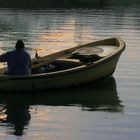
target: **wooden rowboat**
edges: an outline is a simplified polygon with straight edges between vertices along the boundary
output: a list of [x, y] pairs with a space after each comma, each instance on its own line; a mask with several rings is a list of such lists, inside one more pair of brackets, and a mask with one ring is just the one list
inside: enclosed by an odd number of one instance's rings
[[123, 40], [117, 37], [115, 38], [111, 38], [98, 41], [78, 46], [48, 55], [37, 59], [35, 63], [32, 64], [32, 73], [34, 74], [27, 76], [13, 76], [3, 75], [3, 73], [5, 69], [0, 69], [0, 90], [7, 91], [20, 91], [39, 90], [43, 90], [49, 88], [61, 88], [65, 87], [74, 86], [87, 83], [93, 81], [112, 75], [115, 70], [118, 61], [121, 54], [125, 48], [125, 44]]

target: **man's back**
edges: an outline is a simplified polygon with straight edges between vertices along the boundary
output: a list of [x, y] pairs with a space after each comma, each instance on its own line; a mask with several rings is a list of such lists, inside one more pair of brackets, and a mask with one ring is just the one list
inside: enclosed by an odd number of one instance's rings
[[31, 73], [30, 69], [31, 65], [31, 62], [29, 54], [25, 51], [23, 50], [19, 50], [17, 49], [13, 51], [7, 53], [8, 57], [8, 62], [7, 60], [8, 68], [9, 75], [27, 75]]
[[3, 62], [7, 62], [8, 68], [8, 75], [27, 75], [31, 74], [31, 61], [30, 56], [26, 51], [18, 49], [16, 49], [16, 50], [8, 52], [0, 56], [0, 61]]

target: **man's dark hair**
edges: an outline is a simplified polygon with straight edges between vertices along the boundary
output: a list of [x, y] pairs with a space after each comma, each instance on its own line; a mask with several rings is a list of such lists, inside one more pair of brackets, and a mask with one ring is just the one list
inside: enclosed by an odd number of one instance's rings
[[16, 49], [24, 49], [25, 47], [24, 42], [22, 40], [18, 40], [15, 46]]

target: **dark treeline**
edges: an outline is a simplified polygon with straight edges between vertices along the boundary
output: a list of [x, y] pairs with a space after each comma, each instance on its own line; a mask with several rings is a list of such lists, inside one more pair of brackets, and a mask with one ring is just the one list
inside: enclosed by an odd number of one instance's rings
[[0, 7], [8, 7], [6, 8], [11, 7], [20, 8], [24, 7], [31, 8], [38, 8], [45, 7], [43, 8], [51, 7], [55, 7], [53, 8], [60, 7], [86, 7], [103, 6], [112, 6], [117, 5], [121, 6], [119, 5], [125, 6], [135, 4], [140, 4], [140, 0], [0, 0]]

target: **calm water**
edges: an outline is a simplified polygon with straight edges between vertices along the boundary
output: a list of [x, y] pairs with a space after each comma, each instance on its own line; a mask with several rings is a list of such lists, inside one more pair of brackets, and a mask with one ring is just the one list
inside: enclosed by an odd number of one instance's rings
[[140, 97], [139, 93], [140, 89], [140, 41], [140, 6], [133, 6], [129, 7], [117, 7], [101, 9], [56, 9], [26, 10], [0, 9], [0, 52], [1, 54], [9, 50], [12, 50], [15, 44], [16, 40], [20, 38], [24, 40], [28, 51], [33, 58], [36, 49], [40, 56], [77, 45], [100, 39], [106, 38], [114, 36], [119, 36], [125, 40], [127, 47], [120, 59], [113, 77], [109, 78], [97, 83], [75, 88], [49, 91], [35, 94], [37, 95], [27, 93], [9, 95], [0, 94], [0, 139], [5, 140], [53, 140], [111, 140], [139, 140], [140, 134]]

